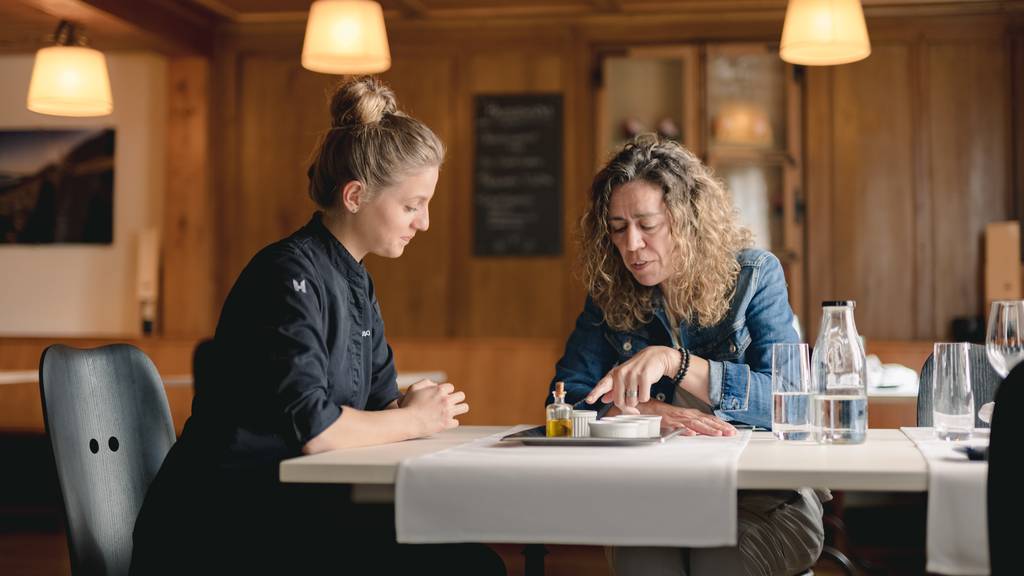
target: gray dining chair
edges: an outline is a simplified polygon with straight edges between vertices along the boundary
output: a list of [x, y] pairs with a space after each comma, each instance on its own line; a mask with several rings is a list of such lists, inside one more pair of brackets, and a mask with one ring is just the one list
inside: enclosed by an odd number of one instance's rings
[[[984, 422], [977, 417], [977, 410], [985, 403], [992, 402], [1002, 379], [991, 366], [987, 357], [985, 346], [971, 343], [969, 353], [969, 368], [972, 389], [975, 406], [975, 428], [988, 428], [989, 424]], [[917, 425], [921, 427], [929, 427], [933, 425], [933, 404], [932, 381], [934, 369], [934, 360], [933, 355], [929, 355], [924, 364], [920, 373], [917, 407]]]
[[68, 544], [73, 575], [128, 575], [132, 553], [132, 532], [147, 489], [175, 440], [175, 433], [165, 391], [155, 366], [141, 350], [125, 343], [84, 350], [61, 345], [50, 346], [41, 354], [39, 379], [46, 430], [52, 446], [66, 518]]

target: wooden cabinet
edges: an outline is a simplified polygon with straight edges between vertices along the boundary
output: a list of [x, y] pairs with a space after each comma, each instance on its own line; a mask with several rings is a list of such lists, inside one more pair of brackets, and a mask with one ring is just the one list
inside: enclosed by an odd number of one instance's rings
[[600, 80], [596, 91], [598, 144], [596, 148], [595, 172], [632, 137], [642, 132], [654, 132], [671, 137], [694, 151], [701, 151], [700, 82], [699, 50], [696, 45], [631, 48], [602, 54]]
[[605, 50], [599, 53], [600, 73], [596, 96], [596, 169], [637, 132], [655, 132], [679, 141], [707, 162], [730, 189], [742, 222], [754, 232], [756, 246], [773, 251], [783, 263], [789, 284], [791, 305], [799, 313], [803, 310], [804, 244], [801, 186], [801, 91], [797, 70], [780, 60], [774, 47], [761, 43], [708, 43]]

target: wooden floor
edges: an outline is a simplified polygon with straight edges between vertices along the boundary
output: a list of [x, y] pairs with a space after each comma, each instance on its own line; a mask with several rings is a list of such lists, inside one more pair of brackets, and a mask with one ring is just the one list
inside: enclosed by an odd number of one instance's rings
[[[27, 531], [23, 532], [0, 532], [0, 576], [67, 576], [71, 574], [65, 535], [58, 531]], [[597, 547], [573, 546], [552, 546], [545, 560], [545, 576], [606, 576], [610, 574], [606, 565], [603, 550]], [[524, 562], [521, 554], [522, 546], [514, 545], [494, 545], [494, 549], [501, 555], [507, 567], [509, 576], [524, 576]], [[814, 568], [815, 576], [829, 576], [846, 574], [837, 566], [823, 559]], [[878, 567], [879, 571], [874, 573], [896, 574], [921, 572], [894, 570]]]
[[[63, 532], [0, 532], [0, 576], [67, 576], [71, 574], [65, 536]], [[554, 546], [546, 558], [545, 576], [576, 576], [583, 574], [590, 576], [607, 576], [608, 572], [602, 549], [593, 547], [575, 546]], [[495, 549], [505, 561], [509, 576], [522, 576], [524, 571], [524, 562], [521, 554], [522, 546], [512, 545], [495, 545]]]
[[25, 532], [0, 532], [0, 574], [7, 576], [65, 576], [71, 573], [66, 540], [64, 532], [41, 531]]

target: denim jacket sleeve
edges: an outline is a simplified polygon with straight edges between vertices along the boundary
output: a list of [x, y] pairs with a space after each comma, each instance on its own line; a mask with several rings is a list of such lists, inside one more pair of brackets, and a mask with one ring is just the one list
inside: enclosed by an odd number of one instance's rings
[[564, 381], [566, 389], [566, 403], [571, 404], [578, 409], [599, 409], [602, 405], [599, 401], [589, 406], [584, 400], [599, 380], [614, 366], [617, 356], [604, 336], [603, 314], [595, 303], [588, 296], [583, 310], [576, 322], [575, 327], [566, 344], [565, 352], [556, 365], [556, 372], [547, 396], [546, 405], [554, 401], [551, 395], [556, 381]]
[[708, 358], [710, 365], [709, 387], [710, 397], [716, 414], [724, 419], [771, 428], [771, 366], [772, 344], [784, 342], [799, 342], [798, 336], [793, 326], [793, 314], [788, 301], [787, 288], [781, 264], [773, 254], [763, 251], [747, 251], [756, 254], [750, 274], [749, 284], [735, 295], [734, 306], [740, 306], [737, 316], [737, 330], [745, 330], [749, 337], [748, 344], [740, 350], [736, 361]]

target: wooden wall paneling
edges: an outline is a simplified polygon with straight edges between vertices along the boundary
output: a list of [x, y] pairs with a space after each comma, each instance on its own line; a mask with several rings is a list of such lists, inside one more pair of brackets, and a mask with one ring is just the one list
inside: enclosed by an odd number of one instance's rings
[[453, 249], [452, 229], [456, 226], [455, 206], [460, 202], [456, 185], [456, 170], [452, 158], [466, 152], [453, 147], [454, 119], [450, 105], [454, 100], [454, 58], [446, 55], [418, 55], [411, 51], [406, 54], [393, 50], [393, 67], [382, 77], [396, 93], [400, 108], [427, 124], [446, 145], [448, 152], [446, 163], [442, 166], [435, 194], [429, 205], [430, 229], [418, 234], [399, 259], [386, 259], [371, 255], [366, 261], [373, 278], [389, 337], [445, 337], [453, 335], [449, 310], [452, 306], [450, 283], [459, 280], [453, 277], [451, 264]]
[[124, 339], [102, 338], [31, 338], [0, 338], [0, 370], [37, 370], [42, 353], [51, 344], [62, 344], [78, 348], [88, 349], [115, 343], [127, 343], [137, 347], [147, 354], [162, 374], [178, 376], [191, 373], [192, 352], [198, 340], [194, 338], [128, 338]]
[[595, 120], [603, 108], [602, 104], [595, 96], [594, 67], [598, 61], [595, 50], [582, 34], [574, 33], [571, 46], [572, 65], [566, 73], [570, 81], [567, 88], [567, 99], [571, 98], [573, 105], [565, 111], [568, 124], [566, 130], [566, 191], [564, 199], [564, 227], [565, 267], [567, 274], [563, 295], [562, 336], [567, 337], [571, 332], [584, 305], [587, 294], [586, 288], [583, 284], [578, 263], [580, 253], [579, 236], [579, 224], [589, 202], [591, 183], [596, 172], [593, 161], [600, 123]]
[[1013, 213], [1011, 191], [1011, 127], [1009, 71], [1007, 45], [1001, 42], [942, 42], [928, 45], [928, 76], [931, 101], [931, 181], [933, 197], [935, 259], [932, 280], [935, 284], [934, 333], [937, 338], [951, 338], [951, 321], [955, 316], [982, 314], [983, 229], [987, 223], [1009, 218]]
[[[484, 94], [565, 92], [567, 72], [563, 53], [555, 49], [528, 51], [513, 49], [465, 54], [460, 98], [463, 107], [460, 114], [466, 123], [459, 128], [468, 154], [460, 158], [460, 201], [459, 220], [462, 224], [456, 238], [457, 281], [453, 283], [457, 310], [454, 323], [457, 336], [476, 336], [549, 337], [565, 333], [563, 325], [562, 296], [568, 273], [566, 254], [557, 257], [505, 258], [472, 256], [473, 188], [472, 116], [474, 95]], [[572, 102], [565, 98], [563, 102], [564, 134], [572, 130], [567, 121], [574, 111]], [[571, 153], [566, 149], [563, 160]]]
[[[1021, 22], [1012, 37], [1012, 68], [1011, 72], [1012, 84], [1012, 110], [1014, 118], [1013, 126], [1014, 172], [1014, 195], [1016, 199], [1016, 217], [1024, 224], [1024, 105], [1020, 104], [1024, 101], [1024, 22]], [[1024, 235], [1022, 235], [1022, 254], [1024, 254]], [[1024, 274], [1024, 265], [1021, 272]]]
[[45, 433], [45, 426], [43, 417], [39, 384], [35, 382], [20, 383], [0, 385], [0, 433], [6, 434], [13, 433], [22, 433], [41, 434]]
[[933, 159], [931, 153], [931, 98], [926, 46], [921, 40], [912, 44], [909, 75], [915, 104], [913, 108], [914, 186], [914, 233], [915, 259], [913, 271], [915, 282], [915, 310], [913, 332], [914, 338], [929, 339], [935, 336], [934, 324], [935, 285], [932, 279], [936, 256], [934, 238], [935, 231], [933, 206], [934, 198], [931, 176], [931, 163]]
[[917, 340], [909, 341], [903, 340], [895, 341], [866, 339], [866, 353], [878, 356], [882, 363], [887, 364], [892, 363], [904, 365], [920, 373], [928, 356], [932, 354], [934, 344], [933, 340]]
[[607, 57], [595, 51], [590, 61], [590, 73], [587, 84], [593, 97], [587, 99], [593, 102], [593, 115], [583, 124], [579, 125], [580, 129], [586, 129], [590, 135], [589, 146], [593, 156], [592, 172], [596, 173], [607, 159], [606, 147], [603, 143], [609, 131], [610, 120], [605, 112], [609, 104], [609, 91], [607, 79]]
[[802, 176], [803, 172], [802, 87], [803, 68], [799, 69], [792, 65], [785, 65], [787, 157], [784, 167], [783, 180], [784, 241], [786, 253], [782, 255], [791, 307], [800, 318], [802, 326], [807, 327], [805, 275], [806, 260], [805, 255], [805, 232], [806, 208], [802, 211], [797, 208], [804, 202]]
[[856, 315], [859, 332], [867, 337], [891, 339], [911, 339], [914, 325], [913, 182], [911, 107], [911, 85], [908, 77], [909, 49], [905, 44], [876, 44], [871, 57], [858, 63], [837, 67], [834, 72], [833, 149], [834, 170], [832, 208], [834, 297], [859, 301]]
[[[928, 109], [928, 58], [917, 52], [922, 42], [1000, 42], [1014, 15], [902, 18], [869, 16], [876, 53], [864, 63], [825, 69], [808, 69], [805, 115], [805, 189], [808, 211], [805, 325], [808, 340], [816, 336], [820, 300], [836, 297], [848, 276], [859, 277], [861, 331], [871, 336], [931, 338], [937, 319], [922, 280], [908, 289], [904, 282], [928, 270], [931, 217], [924, 216], [932, 199], [930, 163], [941, 155], [929, 151], [931, 122], [942, 121]], [[424, 58], [423, 49], [450, 59], [452, 79], [448, 170], [452, 176], [452, 217], [447, 295], [447, 329], [451, 335], [476, 336], [494, 334], [544, 337], [564, 334], [583, 297], [573, 288], [571, 243], [561, 259], [477, 259], [472, 256], [472, 95], [481, 91], [514, 92], [555, 88], [566, 94], [566, 224], [570, 220], [573, 172], [582, 191], [592, 176], [593, 153], [585, 143], [593, 140], [588, 58], [596, 46], [683, 43], [690, 41], [760, 41], [777, 37], [781, 22], [736, 16], [690, 18], [647, 15], [638, 18], [613, 16], [545, 22], [509, 20], [479, 22], [399, 21], [389, 28], [397, 57], [404, 48], [408, 58]], [[244, 71], [252, 56], [296, 58], [301, 45], [301, 27], [260, 25], [232, 45], [233, 55], [225, 67], [218, 63], [218, 79], [227, 78], [218, 120], [227, 128], [217, 152], [228, 157], [215, 160], [217, 171], [234, 172], [237, 178], [217, 176], [229, 195], [245, 189], [241, 176], [251, 162], [240, 160], [250, 132], [247, 122], [234, 122], [252, 106]], [[846, 159], [846, 150], [832, 149], [838, 143], [876, 157], [893, 157], [876, 150], [899, 150], [896, 174], [902, 194], [864, 217], [871, 233], [858, 232], [855, 226], [832, 227], [832, 218], [857, 220], [852, 208], [862, 209], [898, 187], [877, 190], [873, 183], [889, 186], [890, 176], [872, 177], [870, 201], [847, 198], [855, 183], [846, 178], [854, 163]], [[219, 209], [228, 258], [223, 259], [222, 296], [253, 251], [278, 236], [250, 240], [251, 234], [236, 225], [249, 219], [230, 195]], [[897, 95], [915, 105], [897, 104], [908, 113], [901, 121], [889, 103], [891, 89], [867, 73], [849, 72], [860, 66], [894, 69], [887, 52], [895, 46], [904, 50]], [[851, 119], [840, 116], [838, 106], [864, 97], [869, 91], [841, 95], [837, 82], [873, 85], [876, 96], [865, 100], [860, 137], [842, 134]], [[436, 320], [394, 320], [393, 335], [435, 324]], [[872, 309], [883, 305], [887, 332], [873, 333], [876, 317], [862, 318], [870, 301]], [[887, 286], [876, 296], [874, 286], [891, 277], [898, 283], [893, 300]], [[891, 225], [903, 235], [890, 238], [877, 231]], [[857, 264], [840, 279], [832, 269], [852, 263]], [[540, 83], [544, 68], [555, 71], [553, 83]], [[909, 123], [910, 140], [894, 143], [892, 135], [906, 134]], [[403, 309], [414, 310], [411, 297], [401, 296]], [[432, 318], [435, 313], [420, 305], [416, 313]], [[867, 247], [850, 248], [850, 241], [859, 242], [866, 237]], [[897, 120], [894, 125], [876, 119], [884, 114]], [[882, 262], [881, 268], [862, 261], [876, 258]], [[885, 125], [881, 132], [872, 132], [876, 123]], [[389, 78], [401, 83], [397, 69]], [[249, 243], [242, 251], [230, 244]], [[436, 224], [424, 240], [439, 232]], [[571, 90], [581, 90], [580, 97], [570, 97]], [[932, 247], [936, 260], [945, 257]], [[572, 139], [581, 144], [570, 150]], [[428, 106], [436, 105], [424, 94]]]
[[[463, 424], [498, 425], [542, 422], [547, 390], [564, 343], [560, 338], [400, 338], [390, 338], [399, 371], [445, 371], [450, 381], [467, 394], [472, 411], [460, 420]], [[164, 379], [172, 378], [179, 381], [165, 387], [176, 429], [180, 433], [185, 421], [191, 414], [192, 386], [180, 381], [192, 377], [192, 354], [197, 341], [193, 339], [138, 339], [123, 341], [140, 348], [149, 356]], [[0, 432], [43, 432], [42, 412], [37, 383], [0, 384]], [[49, 345], [57, 342], [80, 348], [90, 348], [114, 343], [106, 339], [60, 339], [26, 338], [0, 340], [0, 370], [36, 370], [43, 350]]]
[[1004, 34], [1013, 17], [1006, 13], [999, 15], [990, 15], [978, 14], [953, 17], [938, 15], [922, 15], [918, 17], [887, 16], [867, 17], [866, 21], [872, 42], [900, 42], [909, 43], [922, 41], [926, 39], [954, 41], [991, 39], [998, 38]]
[[554, 373], [554, 365], [561, 355], [563, 343], [560, 339], [546, 338], [515, 339], [509, 338], [405, 339], [400, 338], [390, 340], [396, 356], [396, 365], [400, 371], [422, 371], [443, 370], [457, 389], [465, 392], [471, 411], [459, 419], [463, 425], [510, 425], [528, 423], [538, 424], [543, 423], [548, 388]]
[[215, 87], [211, 100], [212, 119], [210, 140], [212, 147], [211, 158], [213, 169], [211, 174], [215, 220], [214, 247], [213, 251], [215, 260], [214, 280], [216, 289], [214, 300], [216, 318], [219, 318], [220, 309], [235, 277], [229, 277], [227, 262], [234, 238], [229, 231], [235, 230], [240, 220], [238, 213], [227, 208], [233, 204], [229, 200], [236, 195], [231, 192], [236, 189], [240, 162], [237, 152], [238, 135], [237, 130], [238, 119], [237, 56], [231, 36], [222, 36], [217, 41], [212, 62], [212, 72], [211, 84]]
[[[150, 358], [163, 378], [175, 380], [164, 387], [176, 430], [180, 434], [185, 422], [190, 415], [193, 389], [187, 382], [192, 376], [192, 354], [197, 341], [191, 338], [127, 339], [122, 340], [86, 338], [2, 338], [0, 342], [0, 370], [37, 370], [42, 353], [51, 344], [63, 344], [78, 348], [93, 348], [117, 342], [124, 342], [138, 347]], [[0, 432], [35, 433], [44, 434], [44, 427], [38, 382], [26, 382], [15, 384], [0, 384]]]
[[897, 398], [874, 396], [868, 396], [868, 426], [872, 429], [897, 429], [903, 427], [912, 427], [917, 426], [917, 403], [915, 398], [901, 397]]
[[162, 257], [163, 267], [161, 297], [161, 333], [170, 336], [212, 334], [216, 317], [215, 304], [217, 289], [214, 272], [215, 204], [211, 193], [210, 156], [210, 64], [205, 57], [172, 58], [168, 63], [169, 111], [167, 134], [167, 182], [165, 194]]
[[641, 44], [659, 44], [708, 41], [735, 42], [766, 41], [777, 42], [781, 36], [784, 11], [780, 11], [778, 17], [745, 18], [723, 10], [716, 10], [714, 14], [695, 15], [684, 10], [678, 10], [672, 13], [655, 14], [623, 13], [601, 17], [588, 18], [581, 22], [580, 31], [590, 40], [606, 44], [636, 45]]
[[803, 324], [806, 341], [813, 343], [817, 337], [821, 314], [819, 302], [835, 298], [834, 292], [833, 239], [832, 233], [833, 203], [833, 107], [834, 69], [830, 67], [808, 67], [806, 71], [804, 136], [806, 165], [804, 188], [807, 205], [806, 229], [807, 243], [807, 302]]
[[241, 217], [231, 235], [233, 239], [224, 264], [231, 272], [231, 282], [256, 252], [264, 246], [288, 235], [307, 222], [315, 206], [307, 194], [308, 184], [307, 170], [310, 153], [322, 132], [330, 128], [327, 93], [338, 78], [307, 71], [300, 66], [298, 55], [267, 55], [255, 53], [243, 56], [240, 65], [239, 90], [239, 133], [238, 152], [240, 160], [237, 189], [226, 191], [230, 199], [224, 206], [226, 211], [236, 212]]

